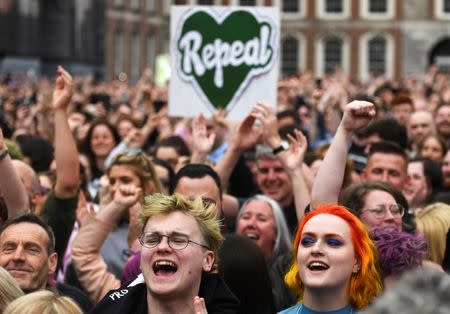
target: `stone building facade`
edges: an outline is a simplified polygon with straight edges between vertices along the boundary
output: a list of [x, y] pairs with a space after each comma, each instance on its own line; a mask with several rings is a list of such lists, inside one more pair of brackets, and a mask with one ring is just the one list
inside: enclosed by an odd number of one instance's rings
[[[441, 0], [254, 0], [176, 0], [171, 4], [196, 5], [219, 5], [276, 6], [280, 8], [282, 20], [280, 50], [281, 48], [280, 73], [286, 75], [302, 70], [312, 71], [318, 77], [337, 68], [341, 69], [353, 79], [365, 80], [373, 74], [383, 73], [389, 77], [395, 79], [416, 73], [423, 73], [430, 63], [436, 62], [443, 68], [450, 68], [450, 1]], [[110, 0], [107, 6], [107, 75], [110, 79], [121, 70], [131, 74], [132, 67], [141, 69], [146, 66], [152, 66], [155, 54], [168, 53], [170, 6], [170, 1], [162, 0]], [[122, 40], [118, 35], [119, 42], [125, 41], [124, 51], [114, 54], [120, 48], [115, 38], [119, 23], [124, 32]], [[129, 37], [139, 32], [139, 48], [134, 48]], [[138, 50], [139, 54], [130, 53], [130, 49]], [[139, 55], [139, 63], [132, 58]], [[147, 9], [149, 5], [155, 8], [154, 11]]]
[[437, 63], [442, 69], [450, 69], [450, 0], [15, 0], [3, 0], [0, 4], [0, 71], [20, 71], [31, 67], [40, 73], [50, 73], [56, 64], [63, 64], [76, 73], [95, 73], [109, 80], [124, 72], [132, 81], [138, 78], [144, 68], [155, 66], [156, 55], [169, 53], [170, 5], [278, 6], [281, 12], [280, 73], [286, 75], [305, 70], [311, 71], [318, 77], [337, 68], [341, 69], [353, 79], [366, 80], [370, 75], [383, 73], [394, 79], [417, 73], [422, 73], [430, 63]]
[[3, 0], [0, 4], [0, 69], [3, 73], [7, 72], [24, 73], [31, 70], [38, 74], [54, 75], [56, 65], [61, 64], [77, 74], [93, 73], [103, 78], [105, 47], [104, 43], [105, 25], [104, 19], [105, 5], [104, 1], [78, 0]]

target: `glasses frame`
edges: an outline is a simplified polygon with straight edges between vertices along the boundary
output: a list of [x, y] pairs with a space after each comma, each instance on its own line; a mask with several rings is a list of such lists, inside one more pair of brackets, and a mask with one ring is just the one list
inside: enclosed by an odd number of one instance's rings
[[[389, 211], [393, 217], [398, 217], [402, 218], [404, 215], [406, 210], [402, 205], [398, 204], [384, 205], [381, 204], [377, 206], [382, 206], [384, 210], [383, 215], [379, 217], [377, 217], [378, 214], [373, 211], [378, 208], [371, 208], [365, 209], [361, 211], [361, 214], [368, 211], [372, 213], [376, 218], [381, 219], [385, 218], [387, 214], [388, 209]], [[400, 215], [397, 215], [392, 212], [391, 208], [392, 206], [396, 206], [401, 209], [401, 211]]]
[[[168, 245], [171, 249], [178, 250], [183, 250], [187, 248], [190, 242], [201, 247], [208, 250], [212, 250], [209, 247], [203, 244], [191, 240], [186, 236], [180, 235], [176, 235], [170, 234], [172, 235], [165, 235], [157, 233], [147, 232], [146, 233], [142, 233], [139, 238], [139, 242], [140, 242], [142, 246], [151, 249], [157, 247], [162, 241], [163, 238], [167, 238], [167, 241]], [[181, 248], [177, 248], [172, 246], [171, 237], [185, 237], [186, 241], [185, 247]], [[148, 246], [150, 245], [144, 243], [143, 239], [146, 234], [151, 234], [159, 237], [159, 241], [153, 246]]]

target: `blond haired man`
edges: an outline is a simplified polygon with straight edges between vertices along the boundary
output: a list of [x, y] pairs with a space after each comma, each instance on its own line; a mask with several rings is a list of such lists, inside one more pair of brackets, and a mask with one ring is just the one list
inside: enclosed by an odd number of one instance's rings
[[[129, 285], [110, 292], [94, 309], [91, 313], [180, 313], [193, 314], [197, 312], [193, 304], [198, 305], [199, 301], [197, 297], [201, 294], [201, 284], [205, 284], [205, 279], [213, 269], [218, 250], [223, 240], [220, 230], [220, 223], [216, 216], [215, 204], [205, 204], [200, 197], [194, 198], [187, 198], [179, 194], [167, 195], [156, 193], [145, 198], [143, 213], [139, 216], [143, 232], [139, 238], [142, 247], [141, 256], [141, 263], [142, 275]], [[226, 311], [221, 306], [220, 313], [235, 313], [237, 305], [233, 297], [222, 301]], [[206, 300], [206, 308], [209, 313], [220, 312], [208, 306], [208, 300]], [[211, 276], [206, 284], [218, 287], [217, 283], [211, 282]], [[219, 279], [216, 274], [212, 274], [215, 281]], [[230, 296], [229, 291], [225, 291], [224, 295]]]

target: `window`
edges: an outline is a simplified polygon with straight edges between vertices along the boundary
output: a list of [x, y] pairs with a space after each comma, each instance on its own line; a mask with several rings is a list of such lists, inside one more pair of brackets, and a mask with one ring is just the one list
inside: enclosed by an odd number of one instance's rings
[[448, 0], [434, 0], [435, 16], [439, 19], [449, 20], [450, 18], [450, 1]]
[[114, 72], [116, 76], [122, 72], [123, 72], [124, 60], [124, 38], [123, 33], [121, 29], [117, 29], [115, 33], [114, 40], [114, 54], [115, 58], [114, 63]]
[[156, 10], [156, 0], [147, 0], [146, 3], [146, 8], [147, 12], [155, 12]]
[[316, 6], [316, 14], [319, 18], [324, 19], [344, 19], [349, 18], [350, 14], [350, 0], [316, 0], [317, 5]]
[[140, 0], [131, 0], [130, 3], [130, 8], [133, 10], [138, 10], [140, 5]]
[[170, 14], [170, 8], [172, 1], [169, 1], [161, 0], [162, 7], [162, 11], [163, 15], [169, 16]]
[[448, 36], [442, 38], [430, 49], [429, 56], [429, 60], [430, 64], [436, 64], [440, 71], [448, 73], [450, 72], [450, 39]]
[[371, 78], [382, 74], [389, 78], [392, 78], [394, 73], [393, 59], [394, 53], [394, 40], [389, 34], [379, 33], [369, 33], [361, 36], [359, 43], [360, 58], [359, 61], [359, 76], [362, 81], [365, 81]]
[[240, 0], [239, 3], [242, 6], [255, 6], [256, 4], [256, 0]]
[[298, 70], [299, 58], [299, 42], [296, 38], [288, 37], [282, 40], [281, 53], [282, 53], [281, 60], [282, 74], [287, 75], [295, 74]]
[[[265, 2], [264, 0], [229, 0], [228, 3], [229, 6], [264, 6]], [[214, 1], [216, 5], [220, 5], [221, 1], [217, 0]], [[276, 2], [281, 0], [274, 0], [271, 2]]]
[[219, 0], [186, 0], [186, 5], [221, 5], [221, 1]]
[[293, 19], [306, 18], [307, 6], [308, 1], [306, 0], [274, 0], [276, 1], [272, 1], [272, 5], [276, 6], [281, 7], [282, 19]]
[[147, 67], [153, 69], [154, 69], [155, 65], [156, 51], [155, 38], [153, 34], [152, 35], [151, 33], [147, 39], [146, 51]]
[[443, 10], [446, 14], [450, 13], [450, 1], [446, 0], [443, 0]]
[[283, 6], [282, 11], [286, 13], [296, 13], [300, 11], [301, 11], [301, 7], [300, 1], [296, 0], [283, 0], [283, 3], [282, 1]]
[[132, 34], [131, 43], [131, 80], [136, 82], [139, 78], [140, 70], [140, 50], [139, 33], [135, 32]]
[[377, 36], [368, 41], [368, 58], [369, 72], [377, 76], [386, 72], [386, 45], [387, 47], [386, 41], [383, 37]]
[[315, 44], [315, 69], [314, 71], [316, 76], [322, 76], [334, 72], [338, 67], [344, 73], [348, 74], [350, 70], [350, 38], [344, 34], [334, 34], [330, 35], [326, 35], [323, 37], [318, 39]]
[[387, 0], [369, 0], [369, 12], [372, 13], [386, 13], [387, 11]]
[[398, 0], [361, 0], [360, 13], [361, 17], [368, 19], [394, 19], [394, 13], [396, 5], [395, 2]]
[[324, 43], [323, 51], [324, 61], [324, 71], [328, 74], [334, 72], [335, 69], [338, 68], [342, 69], [342, 55], [343, 43], [341, 39], [337, 37], [331, 37], [326, 39]]
[[326, 0], [325, 3], [325, 12], [330, 13], [342, 13], [343, 11], [343, 5], [342, 0]]

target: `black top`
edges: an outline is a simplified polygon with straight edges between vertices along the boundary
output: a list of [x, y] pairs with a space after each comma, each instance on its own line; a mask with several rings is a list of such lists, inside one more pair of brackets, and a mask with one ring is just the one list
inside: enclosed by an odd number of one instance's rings
[[[147, 303], [147, 292], [146, 283], [138, 279], [128, 286], [124, 286], [118, 289], [110, 291], [94, 308], [90, 313], [124, 314], [130, 313], [135, 314], [148, 314]], [[221, 277], [216, 273], [203, 273], [201, 281], [198, 295], [205, 299], [208, 314], [234, 314], [238, 312], [239, 304], [238, 300], [229, 289]]]
[[83, 311], [85, 313], [87, 313], [91, 308], [92, 310], [92, 304], [86, 294], [77, 288], [63, 283], [57, 282], [55, 288], [57, 290], [60, 295], [71, 298], [72, 299], [76, 302]]

